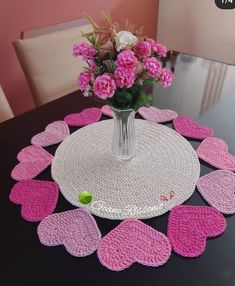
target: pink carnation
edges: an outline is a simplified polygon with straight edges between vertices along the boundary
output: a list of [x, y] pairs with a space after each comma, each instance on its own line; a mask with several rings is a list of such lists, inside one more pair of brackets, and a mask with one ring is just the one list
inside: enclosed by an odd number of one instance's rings
[[96, 52], [95, 48], [91, 45], [87, 43], [78, 43], [80, 44], [75, 44], [73, 50], [73, 54], [75, 57], [78, 56], [82, 56], [83, 58], [83, 60], [88, 60], [93, 59]]
[[155, 40], [151, 38], [146, 38], [146, 40], [145, 41], [149, 43], [151, 46], [152, 49], [156, 44]]
[[158, 55], [162, 57], [166, 57], [167, 50], [166, 48], [163, 44], [157, 43], [153, 46], [153, 49]]
[[171, 70], [170, 69], [164, 68], [161, 72], [159, 78], [164, 88], [167, 87], [171, 86], [172, 83], [174, 79], [174, 76]]
[[83, 71], [85, 72], [81, 72], [78, 78], [78, 84], [81, 91], [85, 91], [87, 88], [93, 76], [93, 74], [92, 73], [88, 71]]
[[151, 45], [150, 43], [146, 41], [143, 41], [141, 42], [134, 47], [134, 50], [135, 54], [141, 58], [148, 56], [152, 55], [151, 54]]
[[133, 51], [129, 50], [125, 50], [118, 54], [117, 59], [115, 62], [116, 66], [119, 68], [134, 70], [136, 66], [137, 62], [137, 58], [135, 56]]
[[97, 77], [93, 85], [93, 90], [95, 95], [100, 98], [105, 99], [109, 98], [113, 96], [116, 90], [116, 85], [114, 79], [108, 74], [104, 74], [102, 75]]
[[162, 67], [160, 61], [159, 61], [154, 57], [150, 57], [152, 58], [145, 58], [143, 61], [143, 67], [147, 72], [149, 76], [153, 77], [157, 77], [160, 73], [162, 69]]
[[119, 87], [123, 88], [124, 87], [129, 88], [134, 85], [135, 79], [135, 75], [133, 71], [126, 69], [121, 69], [119, 68], [115, 70], [114, 75], [115, 80], [117, 87]]
[[88, 60], [89, 65], [93, 68], [97, 67], [96, 66], [96, 64], [94, 60], [95, 59], [89, 59], [91, 60]]

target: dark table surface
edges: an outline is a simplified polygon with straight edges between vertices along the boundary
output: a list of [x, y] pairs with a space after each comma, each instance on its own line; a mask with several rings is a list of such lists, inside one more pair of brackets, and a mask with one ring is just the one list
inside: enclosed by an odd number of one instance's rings
[[[173, 252], [169, 260], [164, 266], [157, 268], [146, 267], [136, 263], [129, 268], [121, 272], [113, 272], [107, 269], [100, 264], [95, 253], [85, 258], [77, 258], [70, 255], [66, 252], [63, 246], [51, 247], [46, 247], [40, 244], [36, 230], [38, 224], [25, 221], [20, 217], [20, 207], [9, 202], [8, 196], [12, 187], [15, 183], [10, 177], [10, 173], [17, 162], [16, 157], [19, 151], [30, 144], [31, 137], [37, 133], [42, 131], [47, 124], [53, 121], [62, 119], [68, 114], [80, 111], [86, 107], [97, 105], [91, 98], [85, 98], [78, 92], [59, 99], [15, 118], [0, 124], [0, 221], [1, 228], [0, 237], [0, 286], [17, 285], [116, 285], [192, 285], [231, 285], [235, 285], [235, 216], [226, 217], [227, 223], [227, 229], [222, 236], [207, 241], [206, 250], [200, 257], [192, 259], [183, 258]], [[154, 87], [154, 105], [160, 108], [166, 108], [175, 110], [180, 114], [189, 114], [199, 122], [213, 128], [215, 136], [222, 138], [228, 143], [230, 152], [235, 155], [235, 114], [234, 110], [235, 102], [235, 66], [231, 66], [196, 57], [178, 53], [171, 53], [165, 64], [173, 69], [175, 76], [175, 81], [170, 89], [164, 89], [159, 86]], [[145, 223], [166, 234], [168, 213], [162, 216], [146, 220]], [[95, 217], [102, 234], [106, 234], [119, 224], [119, 222]], [[75, 208], [60, 195], [55, 212], [59, 212]], [[196, 190], [193, 196], [185, 203], [193, 205], [207, 205]], [[205, 163], [201, 162], [201, 176], [215, 169]], [[50, 167], [36, 178], [51, 180]], [[57, 146], [47, 148], [53, 155]], [[196, 148], [200, 142], [191, 140], [192, 145]], [[77, 130], [77, 127], [70, 130]]]

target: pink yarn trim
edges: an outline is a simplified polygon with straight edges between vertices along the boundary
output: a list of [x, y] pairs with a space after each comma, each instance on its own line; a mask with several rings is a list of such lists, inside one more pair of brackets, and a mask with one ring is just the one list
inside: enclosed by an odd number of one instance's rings
[[64, 245], [67, 251], [72, 255], [81, 257], [86, 256], [91, 254], [97, 249], [99, 242], [101, 238], [101, 234], [99, 230], [95, 220], [92, 215], [85, 210], [80, 208], [69, 211], [54, 214], [46, 218], [39, 224], [38, 229], [38, 235], [41, 243], [47, 246], [51, 246]]
[[87, 108], [83, 110], [83, 111], [79, 113], [71, 114], [65, 117], [64, 120], [68, 125], [73, 126], [84, 126], [97, 122], [101, 119], [102, 113], [100, 108], [97, 108], [93, 107], [91, 108]]
[[34, 178], [38, 175], [50, 165], [52, 161], [53, 157], [52, 155], [42, 148], [38, 146], [29, 146], [25, 148], [24, 148], [18, 153], [17, 158], [20, 163], [16, 165], [14, 169], [12, 170], [11, 177], [17, 181], [28, 180]]
[[233, 171], [235, 171], [235, 156], [231, 155], [228, 151], [228, 147], [227, 145], [222, 139], [214, 137], [209, 137], [202, 141], [202, 142], [199, 146], [196, 152], [199, 158], [205, 161], [211, 165], [217, 168], [222, 169]]
[[202, 139], [213, 136], [213, 131], [212, 129], [202, 125], [200, 125], [196, 122], [189, 116], [179, 116], [173, 120], [173, 126], [175, 130], [183, 136], [190, 138], [201, 139]]
[[9, 197], [11, 202], [21, 205], [21, 214], [24, 219], [28, 221], [39, 221], [51, 214], [54, 210], [56, 206], [58, 198], [59, 192], [59, 188], [57, 184], [53, 182], [46, 181], [32, 180], [27, 180], [16, 183], [12, 189]]
[[158, 123], [162, 123], [171, 121], [172, 120], [177, 117], [177, 113], [176, 112], [172, 110], [162, 109], [162, 110], [152, 106], [150, 107], [143, 107], [138, 110], [138, 112], [144, 119]]
[[31, 140], [31, 144], [39, 146], [44, 147], [60, 143], [68, 137], [69, 137], [70, 133], [68, 126], [64, 121], [56, 121], [54, 122], [49, 124], [45, 129], [45, 131], [35, 135]]
[[198, 190], [206, 201], [213, 207], [222, 213], [227, 214], [235, 214], [235, 175], [233, 172], [226, 170], [217, 170], [206, 175], [202, 177], [198, 180], [197, 185]]
[[97, 251], [98, 257], [101, 263], [110, 270], [120, 271], [131, 266], [135, 262], [149, 266], [157, 267], [166, 263], [171, 254], [171, 246], [169, 240], [164, 234], [157, 231], [138, 220], [134, 219], [129, 219], [122, 222], [114, 229], [104, 237], [102, 238]]
[[177, 253], [183, 256], [188, 257], [196, 257], [200, 255], [204, 252], [206, 245], [206, 239], [210, 237], [215, 237], [223, 233], [226, 228], [226, 221], [222, 214], [219, 213], [216, 209], [206, 206], [195, 206], [181, 205], [173, 208], [170, 213], [168, 221], [168, 238], [170, 239], [173, 250]]
[[113, 114], [111, 109], [109, 105], [104, 105], [101, 109], [102, 113], [107, 116], [112, 117], [113, 117]]

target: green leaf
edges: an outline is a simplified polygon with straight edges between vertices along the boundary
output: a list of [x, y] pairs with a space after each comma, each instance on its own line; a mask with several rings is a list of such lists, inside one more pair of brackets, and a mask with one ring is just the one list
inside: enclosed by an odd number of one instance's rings
[[153, 85], [155, 83], [155, 79], [145, 79], [143, 83], [145, 85]]
[[130, 106], [132, 98], [132, 94], [126, 91], [127, 90], [118, 89], [115, 94], [112, 102], [114, 107], [121, 108], [121, 109], [130, 108]]
[[116, 68], [115, 62], [112, 60], [111, 61], [111, 68], [112, 72], [114, 72]]
[[150, 95], [146, 95], [146, 93], [142, 90], [140, 90], [138, 94], [138, 97], [136, 101], [133, 105], [133, 107], [136, 111], [141, 107], [146, 106], [150, 106], [152, 103], [152, 96]]
[[133, 85], [132, 87], [128, 89], [128, 93], [129, 92], [133, 94], [137, 93], [139, 91], [140, 87], [139, 85]]
[[147, 95], [144, 102], [144, 106], [148, 107], [152, 105], [153, 99], [153, 97], [149, 95]]

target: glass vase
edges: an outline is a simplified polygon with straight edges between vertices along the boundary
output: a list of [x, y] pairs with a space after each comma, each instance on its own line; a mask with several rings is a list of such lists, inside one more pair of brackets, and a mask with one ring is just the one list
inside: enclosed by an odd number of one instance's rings
[[137, 149], [137, 142], [135, 130], [135, 110], [133, 109], [122, 110], [111, 107], [113, 113], [114, 127], [112, 143], [112, 149], [115, 156], [117, 158], [120, 160], [128, 160], [134, 157], [136, 153]]

